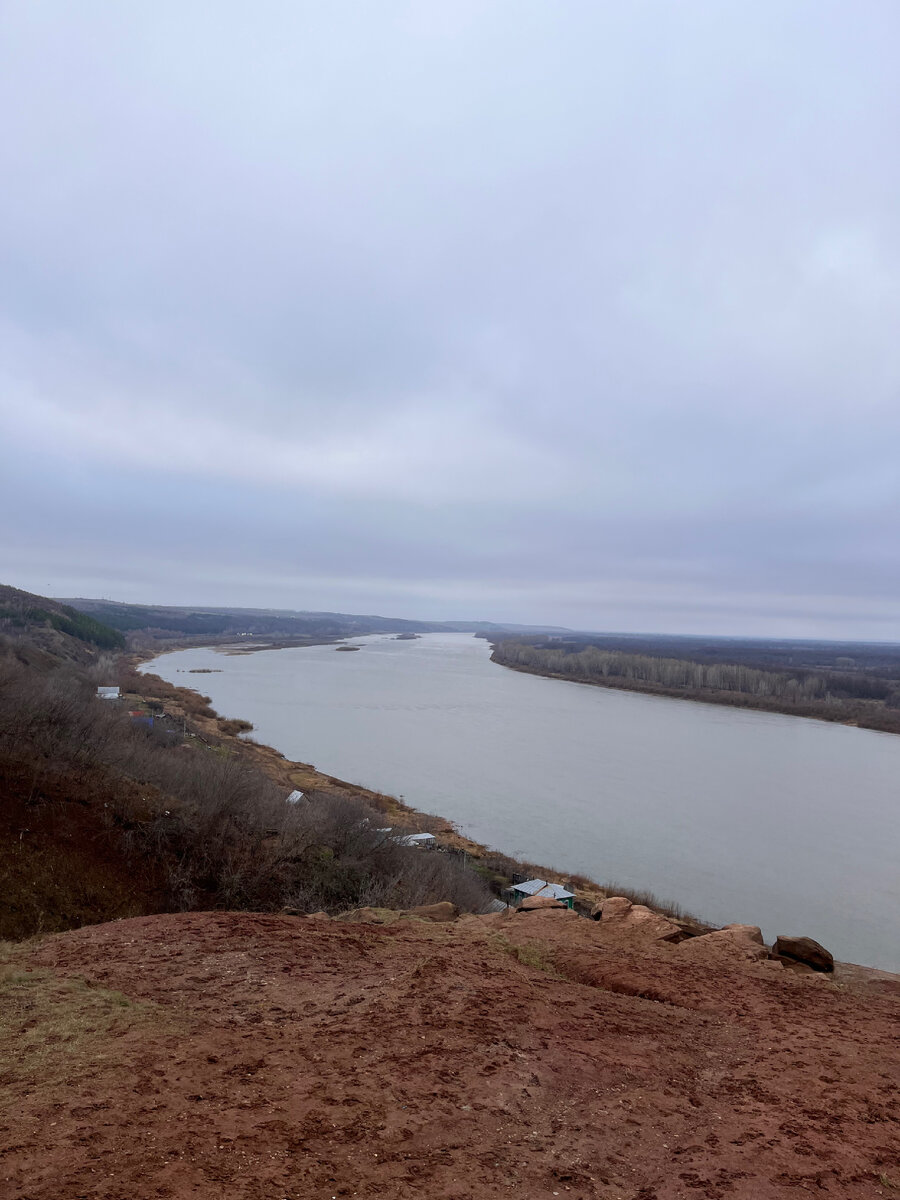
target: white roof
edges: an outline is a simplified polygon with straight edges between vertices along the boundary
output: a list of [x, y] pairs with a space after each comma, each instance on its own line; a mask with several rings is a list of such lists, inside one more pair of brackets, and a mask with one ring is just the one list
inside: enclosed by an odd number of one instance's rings
[[120, 688], [117, 686], [99, 686], [97, 689], [97, 696], [105, 698], [117, 698], [120, 693]]
[[288, 803], [296, 803], [305, 798], [304, 794], [302, 791], [294, 789], [286, 798]]
[[400, 845], [415, 845], [430, 841], [435, 840], [435, 835], [428, 833], [417, 833], [397, 838]]
[[513, 885], [511, 890], [529, 895], [544, 895], [560, 900], [573, 898], [574, 894], [568, 891], [557, 884], [551, 883], [538, 879], [534, 879], [526, 882]]

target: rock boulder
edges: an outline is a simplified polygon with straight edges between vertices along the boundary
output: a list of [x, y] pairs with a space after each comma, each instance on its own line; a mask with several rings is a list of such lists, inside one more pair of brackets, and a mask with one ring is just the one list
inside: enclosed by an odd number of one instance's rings
[[592, 913], [593, 918], [600, 921], [605, 931], [609, 932], [611, 936], [620, 935], [624, 937], [639, 937], [642, 941], [665, 942], [680, 940], [681, 931], [675, 923], [644, 905], [634, 904], [625, 897], [609, 897], [596, 906]]
[[779, 936], [774, 944], [773, 951], [776, 955], [784, 959], [805, 964], [815, 970], [822, 972], [832, 972], [834, 968], [834, 962], [832, 954], [812, 938], [804, 937], [793, 937]]
[[758, 927], [742, 925], [731, 925], [724, 928], [691, 938], [678, 945], [679, 954], [694, 961], [707, 963], [712, 966], [745, 961], [753, 962], [767, 960], [770, 954], [763, 942], [761, 931]]
[[633, 907], [631, 901], [624, 897], [607, 897], [591, 912], [594, 919], [610, 920], [624, 918], [629, 915]]
[[536, 895], [527, 898], [521, 902], [517, 909], [518, 912], [529, 912], [547, 909], [567, 909], [567, 906], [561, 901], [557, 900], [550, 896], [545, 896]]
[[722, 927], [720, 932], [727, 931], [735, 931], [734, 937], [742, 937], [759, 946], [765, 946], [762, 934], [761, 929], [755, 926], [744, 924], [729, 924]]

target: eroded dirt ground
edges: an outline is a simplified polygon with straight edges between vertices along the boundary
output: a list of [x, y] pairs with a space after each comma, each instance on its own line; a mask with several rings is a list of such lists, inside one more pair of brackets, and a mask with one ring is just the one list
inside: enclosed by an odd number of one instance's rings
[[822, 1196], [843, 1200], [900, 1195], [900, 996], [891, 981], [869, 986], [794, 975], [771, 964], [709, 961], [678, 946], [630, 944], [594, 923], [553, 911], [431, 925], [409, 920], [386, 926], [265, 915], [208, 914], [144, 917], [79, 930], [9, 949], [0, 1017], [0, 1194], [9, 1200], [196, 1198], [313, 1200], [355, 1196], [471, 1200], [500, 1196], [653, 1200]]

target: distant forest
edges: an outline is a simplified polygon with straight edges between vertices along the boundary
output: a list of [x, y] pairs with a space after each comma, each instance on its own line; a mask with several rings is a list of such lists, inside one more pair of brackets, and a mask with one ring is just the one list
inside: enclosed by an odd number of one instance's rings
[[[502, 639], [494, 644], [493, 661], [519, 670], [622, 689], [845, 722], [883, 731], [900, 733], [900, 646], [823, 643], [758, 642], [729, 640], [703, 642], [669, 638], [611, 639]], [[670, 651], [683, 650], [677, 658]]]

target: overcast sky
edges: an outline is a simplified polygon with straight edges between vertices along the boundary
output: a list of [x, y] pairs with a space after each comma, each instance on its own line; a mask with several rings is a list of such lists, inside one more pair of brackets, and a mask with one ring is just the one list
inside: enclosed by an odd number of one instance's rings
[[579, 628], [900, 639], [900, 76], [898, 0], [478, 0], [347, 2], [44, 0], [0, 6], [0, 580], [43, 593], [183, 604], [229, 604], [567, 624]]

